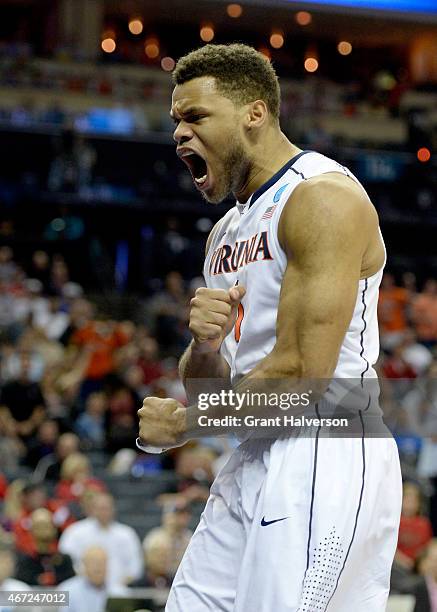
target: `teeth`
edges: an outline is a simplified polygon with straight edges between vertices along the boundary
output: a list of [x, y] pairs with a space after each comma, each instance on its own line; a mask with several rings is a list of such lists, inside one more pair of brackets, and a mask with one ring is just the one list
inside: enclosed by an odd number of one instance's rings
[[205, 174], [205, 175], [199, 178], [194, 178], [196, 184], [201, 185], [206, 182], [207, 176], [207, 174]]

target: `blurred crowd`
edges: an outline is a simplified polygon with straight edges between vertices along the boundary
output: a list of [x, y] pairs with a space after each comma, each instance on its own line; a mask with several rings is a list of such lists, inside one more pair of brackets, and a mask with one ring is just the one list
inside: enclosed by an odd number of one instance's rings
[[[82, 287], [71, 279], [69, 268], [62, 256], [35, 250], [28, 262], [17, 262], [10, 247], [0, 247], [0, 588], [17, 590], [31, 587], [63, 587], [70, 592], [70, 611], [103, 611], [107, 595], [127, 594], [127, 586], [168, 588], [191, 534], [188, 525], [198, 520], [199, 505], [204, 503], [216, 471], [229, 449], [229, 443], [205, 440], [202, 445], [192, 444], [161, 457], [150, 458], [134, 448], [138, 429], [137, 412], [145, 395], [171, 396], [185, 403], [185, 393], [178, 376], [177, 359], [189, 341], [187, 326], [188, 306], [196, 284], [187, 290], [181, 275], [175, 271], [168, 274], [164, 286], [149, 300], [142, 322], [112, 320], [85, 297]], [[153, 493], [153, 486], [145, 484], [148, 476], [159, 480], [166, 473], [173, 475], [166, 487]], [[135, 511], [153, 518], [148, 528], [142, 523], [134, 528], [128, 524]], [[128, 484], [130, 477], [134, 480], [122, 496], [111, 494], [110, 482]], [[132, 505], [117, 507], [117, 503], [131, 499]], [[91, 458], [100, 457], [97, 469]]]
[[[0, 107], [0, 121], [21, 128], [48, 126], [69, 129], [74, 127], [80, 131], [105, 131], [111, 133], [143, 133], [148, 130], [171, 131], [174, 127], [168, 116], [167, 105], [171, 95], [171, 79], [157, 67], [150, 66], [146, 69], [127, 72], [115, 64], [104, 66], [38, 59], [29, 57], [4, 57], [0, 62], [0, 85], [6, 94]], [[407, 116], [403, 107], [403, 96], [414, 89], [405, 70], [401, 70], [396, 74], [381, 69], [367, 78], [357, 79], [344, 83], [337, 83], [327, 78], [316, 75], [307, 76], [302, 80], [282, 80], [282, 106], [284, 127], [296, 131], [296, 116], [307, 117], [316, 114], [318, 118], [331, 115], [347, 117], [367, 116], [392, 117]], [[320, 136], [320, 126], [309, 127], [300, 137], [317, 147]], [[10, 104], [6, 98], [8, 90], [13, 92], [13, 99]], [[40, 91], [51, 94], [47, 97], [38, 97]], [[291, 124], [287, 125], [288, 117], [294, 118]], [[78, 96], [83, 101], [77, 105]]]
[[427, 278], [419, 289], [414, 273], [408, 272], [396, 279], [390, 272], [386, 272], [381, 285], [378, 312], [380, 329], [381, 355], [378, 364], [381, 388], [381, 403], [386, 421], [395, 435], [401, 458], [404, 481], [403, 503], [398, 545], [392, 575], [392, 592], [415, 595], [415, 612], [426, 612], [435, 610], [437, 586], [437, 360], [437, 281], [433, 278]]

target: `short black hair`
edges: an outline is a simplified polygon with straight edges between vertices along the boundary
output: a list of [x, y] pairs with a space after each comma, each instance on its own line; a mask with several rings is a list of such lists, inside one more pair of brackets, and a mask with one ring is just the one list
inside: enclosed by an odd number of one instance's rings
[[207, 76], [215, 78], [218, 91], [238, 104], [245, 104], [261, 98], [266, 104], [271, 115], [278, 121], [280, 112], [280, 91], [278, 78], [273, 67], [270, 62], [264, 55], [248, 45], [234, 43], [229, 45], [209, 44], [191, 52], [179, 59], [172, 74], [174, 84], [179, 85], [196, 78]]

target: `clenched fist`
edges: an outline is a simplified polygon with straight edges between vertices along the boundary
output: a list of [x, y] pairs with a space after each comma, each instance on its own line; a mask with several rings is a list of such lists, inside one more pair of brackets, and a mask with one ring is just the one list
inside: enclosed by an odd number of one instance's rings
[[175, 399], [165, 399], [154, 397], [146, 397], [143, 402], [143, 406], [137, 412], [139, 419], [139, 438], [144, 445], [148, 445], [156, 447], [167, 448], [177, 446], [185, 442], [184, 435], [186, 431], [186, 408]]
[[243, 286], [238, 285], [231, 288], [227, 291], [223, 289], [211, 289], [203, 287], [197, 289], [194, 297], [191, 301], [189, 328], [198, 347], [206, 351], [218, 351], [224, 339], [234, 327], [237, 316], [238, 306], [246, 292]]

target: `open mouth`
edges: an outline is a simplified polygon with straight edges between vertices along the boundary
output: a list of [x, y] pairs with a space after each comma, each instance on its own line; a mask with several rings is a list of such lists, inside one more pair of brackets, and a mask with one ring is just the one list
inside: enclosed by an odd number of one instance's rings
[[184, 155], [182, 159], [189, 169], [194, 181], [196, 185], [201, 188], [206, 184], [208, 176], [208, 168], [206, 163], [204, 159], [199, 155], [195, 153], [189, 153], [191, 154]]

